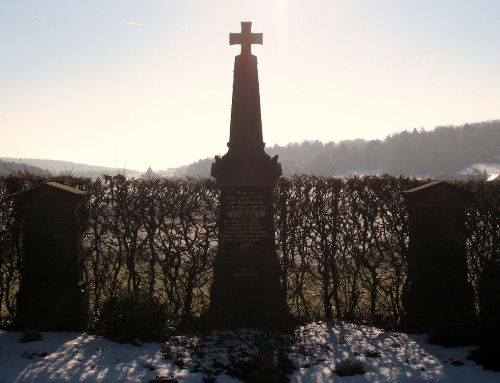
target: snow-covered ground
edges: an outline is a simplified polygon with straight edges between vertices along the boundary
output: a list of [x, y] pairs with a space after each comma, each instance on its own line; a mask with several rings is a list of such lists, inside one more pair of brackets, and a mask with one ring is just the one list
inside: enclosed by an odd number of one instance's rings
[[[186, 336], [172, 338], [167, 344], [147, 343], [141, 346], [115, 343], [94, 335], [64, 332], [43, 332], [43, 340], [27, 343], [19, 343], [20, 332], [0, 332], [0, 383], [27, 382], [138, 382], [145, 383], [157, 376], [175, 376], [179, 382], [201, 382], [208, 372], [217, 375], [217, 382], [231, 383], [240, 381], [221, 372], [236, 359], [243, 360], [250, 357], [257, 351], [253, 338], [264, 336], [253, 330], [242, 330], [237, 333], [230, 331], [215, 332], [204, 338]], [[328, 324], [317, 322], [299, 328], [294, 337], [280, 337], [284, 342], [288, 357], [297, 368], [291, 376], [291, 383], [328, 382], [356, 383], [361, 382], [406, 382], [500, 383], [500, 373], [486, 371], [466, 358], [470, 347], [447, 348], [428, 344], [423, 336], [412, 336], [359, 325], [340, 323]], [[336, 365], [346, 359], [361, 362], [366, 370], [365, 374], [341, 377], [335, 374]]]

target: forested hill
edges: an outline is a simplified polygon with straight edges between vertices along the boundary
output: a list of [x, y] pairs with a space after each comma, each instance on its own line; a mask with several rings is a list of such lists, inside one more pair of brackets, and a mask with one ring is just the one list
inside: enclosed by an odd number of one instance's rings
[[[285, 175], [298, 174], [330, 175], [369, 174], [385, 173], [397, 176], [400, 175], [426, 177], [456, 177], [463, 169], [476, 164], [487, 164], [500, 167], [500, 120], [468, 124], [457, 126], [438, 127], [431, 131], [417, 130], [405, 131], [391, 135], [382, 140], [374, 140], [368, 141], [360, 139], [323, 143], [319, 141], [305, 141], [301, 143], [294, 143], [283, 146], [276, 145], [265, 150], [272, 156], [278, 155]], [[182, 169], [182, 173], [189, 175], [209, 176], [212, 159], [203, 159]]]
[[35, 174], [70, 174], [74, 176], [96, 178], [106, 174], [110, 175], [123, 174], [129, 177], [138, 177], [143, 173], [129, 169], [125, 169], [113, 168], [95, 165], [90, 165], [59, 160], [39, 159], [23, 158], [22, 160], [6, 157], [0, 157], [0, 174], [4, 174], [20, 172], [29, 172]]
[[11, 161], [7, 161], [0, 159], [0, 176], [9, 174], [24, 173], [28, 173], [36, 175], [49, 175], [50, 172], [41, 168], [24, 163], [15, 162]]

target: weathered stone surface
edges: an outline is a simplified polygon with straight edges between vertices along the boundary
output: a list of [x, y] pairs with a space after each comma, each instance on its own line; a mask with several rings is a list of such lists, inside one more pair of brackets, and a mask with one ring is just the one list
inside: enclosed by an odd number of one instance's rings
[[478, 348], [472, 351], [468, 358], [487, 369], [495, 371], [500, 371], [500, 253], [488, 262], [480, 276], [479, 285], [479, 303], [481, 344]]
[[17, 301], [16, 327], [20, 329], [61, 330], [81, 330], [86, 327], [87, 315], [87, 300], [83, 283], [83, 262], [81, 249], [82, 233], [80, 210], [84, 192], [54, 182], [50, 182], [16, 195], [16, 202], [23, 213], [23, 261], [21, 271], [21, 283]]
[[280, 280], [280, 266], [275, 248], [273, 204], [272, 198], [274, 185], [281, 172], [281, 167], [276, 157], [271, 159], [265, 152], [262, 131], [259, 89], [256, 57], [251, 54], [250, 44], [262, 41], [262, 36], [250, 33], [250, 23], [242, 23], [242, 35], [232, 35], [231, 40], [242, 44], [242, 52], [235, 60], [230, 137], [227, 154], [220, 158], [216, 156], [216, 162], [212, 166], [212, 176], [215, 177], [221, 189], [219, 224], [219, 248], [215, 264], [210, 306], [205, 316], [206, 322], [210, 327], [227, 326], [254, 326], [280, 328], [289, 328], [290, 320]]
[[473, 291], [467, 280], [467, 272], [465, 230], [465, 204], [468, 197], [462, 190], [447, 183], [436, 181], [404, 192], [410, 215], [410, 247], [408, 263], [408, 279], [403, 298], [405, 312], [404, 325], [409, 332], [428, 332], [436, 342], [455, 344], [468, 342], [475, 326], [475, 318], [473, 304]]
[[[480, 319], [482, 337], [484, 342], [495, 346], [498, 356], [500, 357], [500, 254], [488, 263], [480, 276], [479, 287]], [[497, 364], [500, 366], [500, 358]]]

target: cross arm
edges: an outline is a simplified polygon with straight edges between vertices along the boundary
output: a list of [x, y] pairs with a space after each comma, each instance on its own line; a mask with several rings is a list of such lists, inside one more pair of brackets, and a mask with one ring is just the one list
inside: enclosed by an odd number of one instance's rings
[[[229, 41], [230, 45], [235, 45], [242, 44], [243, 42], [241, 33], [230, 33], [229, 36], [230, 37]], [[250, 37], [250, 43], [253, 44], [258, 44], [262, 45], [263, 43], [263, 33], [252, 33]]]
[[251, 43], [254, 44], [258, 44], [262, 45], [263, 43], [263, 33], [252, 33], [251, 36]]
[[242, 43], [241, 34], [239, 33], [230, 33], [230, 45], [235, 45], [240, 44]]

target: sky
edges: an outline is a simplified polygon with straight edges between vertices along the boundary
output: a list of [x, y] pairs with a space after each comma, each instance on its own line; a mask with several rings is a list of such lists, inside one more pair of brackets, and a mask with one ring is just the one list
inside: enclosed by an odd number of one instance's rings
[[258, 58], [264, 141], [269, 146], [306, 140], [335, 141], [358, 138], [381, 139], [399, 131], [500, 119], [500, 1], [488, 0], [107, 0], [0, 0], [0, 157], [54, 159], [145, 171], [148, 166], [156, 170], [184, 165], [202, 158], [225, 154], [229, 131], [234, 56], [240, 53], [239, 46], [229, 46], [229, 32], [240, 32], [240, 21], [253, 21], [252, 32], [263, 32], [264, 45], [253, 45], [252, 50]]

